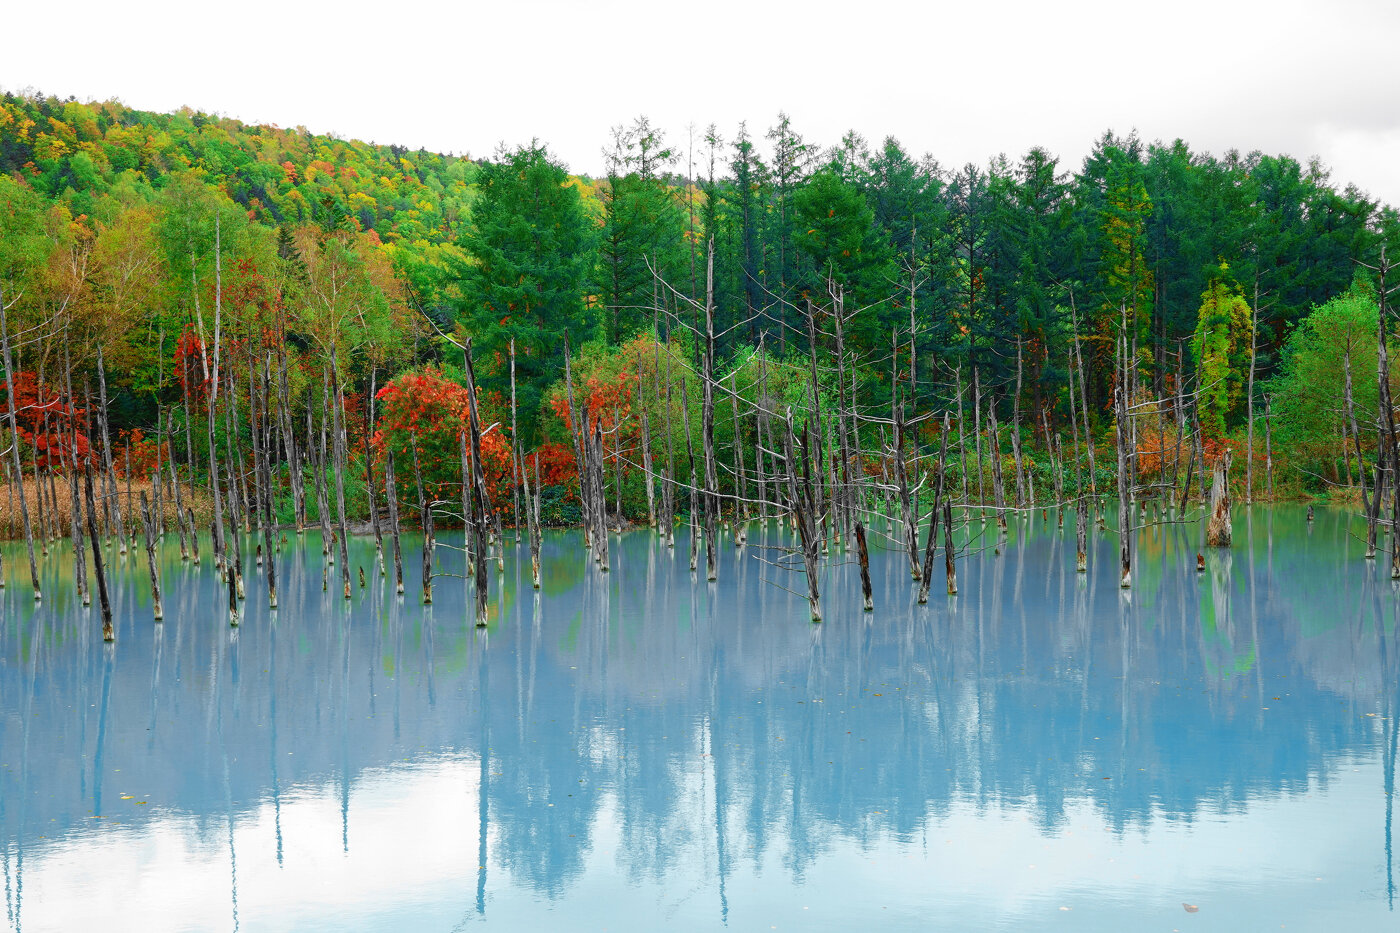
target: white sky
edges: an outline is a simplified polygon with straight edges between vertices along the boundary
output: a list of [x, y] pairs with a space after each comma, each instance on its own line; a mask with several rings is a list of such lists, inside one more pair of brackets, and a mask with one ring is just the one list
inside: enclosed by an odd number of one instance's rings
[[165, 111], [185, 105], [238, 118], [457, 153], [488, 156], [497, 143], [541, 138], [577, 172], [598, 172], [609, 127], [645, 113], [684, 149], [688, 125], [716, 122], [728, 140], [742, 119], [760, 137], [783, 108], [808, 140], [831, 146], [852, 127], [874, 142], [894, 134], [916, 155], [931, 153], [948, 168], [1043, 144], [1075, 169], [1095, 140], [1108, 128], [1221, 153], [1230, 148], [1320, 157], [1340, 185], [1350, 182], [1393, 205], [1400, 202], [1400, 5], [1392, 0], [1174, 0], [1146, 4], [1123, 0], [1002, 0], [983, 4], [737, 0], [684, 4], [637, 0], [515, 0], [399, 3], [254, 0], [233, 4], [77, 0], [57, 6], [11, 2], [0, 16], [0, 87], [90, 99], [116, 97], [136, 108]]

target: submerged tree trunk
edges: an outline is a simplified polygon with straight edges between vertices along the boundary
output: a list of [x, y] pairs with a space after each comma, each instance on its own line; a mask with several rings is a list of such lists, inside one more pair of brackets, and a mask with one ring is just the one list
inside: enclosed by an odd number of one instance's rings
[[715, 351], [713, 278], [714, 244], [710, 239], [707, 269], [707, 290], [705, 310], [705, 340], [703, 356], [702, 393], [702, 440], [705, 476], [704, 509], [704, 529], [706, 544], [707, 580], [717, 581], [717, 527], [720, 504], [714, 437], [714, 361]]
[[395, 572], [395, 581], [396, 593], [400, 595], [404, 594], [403, 572], [397, 486], [394, 471], [393, 451], [389, 448], [386, 452], [386, 497], [388, 501], [389, 516]]
[[422, 560], [422, 582], [423, 604], [432, 604], [432, 577], [433, 523], [431, 503], [426, 498], [422, 482], [421, 465], [415, 433], [412, 440], [415, 479], [424, 537]]
[[1229, 548], [1232, 544], [1231, 502], [1228, 487], [1228, 476], [1230, 467], [1231, 455], [1227, 448], [1222, 454], [1215, 465], [1209, 503], [1209, 516], [1207, 530], [1207, 546]]
[[803, 433], [802, 466], [803, 472], [802, 483], [798, 481], [793, 421], [790, 408], [785, 419], [784, 451], [790, 500], [794, 507], [794, 517], [797, 523], [808, 587], [809, 606], [812, 622], [822, 622], [819, 583], [820, 544], [819, 544], [807, 445], [808, 428], [804, 426]]
[[151, 583], [154, 621], [163, 621], [164, 615], [156, 545], [156, 529], [146, 494], [143, 490], [140, 495], [141, 510], [148, 561], [148, 567]]
[[476, 625], [480, 627], [488, 623], [488, 578], [486, 564], [486, 550], [487, 528], [491, 509], [481, 461], [481, 426], [477, 403], [471, 339], [467, 338], [464, 350], [465, 373], [467, 384], [470, 442], [471, 472], [470, 482], [476, 503], [475, 544]]
[[3, 288], [0, 288], [0, 347], [3, 351], [3, 362], [6, 374], [7, 412], [10, 434], [11, 464], [13, 479], [18, 487], [18, 497], [21, 522], [26, 545], [34, 597], [37, 602], [43, 597], [38, 574], [33, 535], [28, 509], [19, 444], [20, 439], [16, 417], [14, 373], [5, 307]]
[[[894, 474], [902, 511], [903, 529], [906, 549], [910, 565], [911, 578], [916, 582], [922, 581], [925, 576], [920, 567], [917, 539], [917, 528], [918, 520], [916, 496], [911, 496], [904, 450], [905, 432], [902, 411], [896, 410], [894, 414]], [[921, 587], [921, 593], [926, 593], [927, 585]], [[944, 443], [946, 448], [946, 424]], [[933, 526], [937, 524], [936, 517]]]
[[940, 510], [944, 503], [945, 498], [950, 496], [951, 492], [946, 485], [946, 463], [948, 439], [950, 431], [948, 415], [945, 414], [938, 462], [935, 466], [935, 481], [934, 498], [929, 520], [929, 526], [925, 543], [923, 565], [919, 578], [918, 603], [926, 604], [933, 574], [933, 567], [938, 537]]
[[1129, 361], [1126, 336], [1120, 336], [1118, 343], [1118, 370], [1115, 381], [1117, 476], [1119, 508], [1118, 523], [1120, 554], [1120, 586], [1125, 589], [1131, 586], [1134, 504], [1134, 490], [1130, 456], [1131, 420], [1128, 398], [1127, 376]]
[[857, 518], [854, 523], [854, 529], [857, 546], [863, 598], [863, 610], [867, 612], [873, 611], [873, 600], [869, 566], [869, 558], [865, 530], [863, 522]]
[[347, 454], [345, 432], [342, 418], [343, 412], [343, 399], [338, 370], [335, 348], [332, 344], [331, 353], [332, 405], [331, 409], [333, 440], [332, 450], [338, 526], [337, 530], [342, 568], [343, 598], [351, 599], [351, 578], [348, 560], [348, 531], [345, 502], [344, 475]]
[[84, 482], [88, 531], [99, 595], [99, 601], [102, 618], [103, 641], [112, 642], [115, 636], [112, 621], [112, 613], [102, 552], [102, 545], [97, 532], [96, 519], [96, 506], [93, 489], [93, 472], [91, 464], [85, 465]]
[[955, 564], [955, 549], [953, 535], [951, 496], [945, 496], [943, 503], [943, 527], [947, 592], [948, 596], [956, 596], [958, 592]]

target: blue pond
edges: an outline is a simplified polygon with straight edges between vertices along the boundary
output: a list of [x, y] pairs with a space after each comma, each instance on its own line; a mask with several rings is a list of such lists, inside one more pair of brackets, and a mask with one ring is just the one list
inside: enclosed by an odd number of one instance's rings
[[[210, 566], [182, 565], [173, 541], [162, 553], [168, 620], [152, 622], [144, 553], [113, 556], [117, 643], [103, 645], [97, 611], [78, 606], [62, 547], [44, 561], [46, 600], [33, 604], [20, 548], [6, 545], [8, 587], [0, 598], [0, 832], [6, 929], [21, 930], [901, 930], [1396, 930], [1391, 852], [1400, 673], [1396, 594], [1385, 561], [1366, 563], [1355, 517], [1341, 511], [1259, 507], [1236, 515], [1235, 546], [1195, 572], [1198, 525], [1170, 523], [1142, 530], [1132, 591], [1118, 589], [1115, 537], [1095, 528], [1088, 575], [1075, 575], [1072, 520], [1016, 519], [1002, 548], [979, 520], [961, 529], [960, 595], [917, 606], [904, 556], [878, 547], [872, 559], [876, 612], [862, 613], [853, 555], [834, 551], [823, 582], [827, 622], [809, 624], [801, 576], [770, 565], [779, 531], [755, 529], [742, 552], [727, 540], [716, 585], [689, 574], [683, 533], [671, 552], [643, 530], [614, 539], [613, 572], [599, 575], [574, 532], [546, 536], [543, 592], [536, 597], [511, 544], [503, 576], [492, 571], [492, 624], [481, 632], [467, 622], [465, 581], [440, 577], [431, 608], [418, 602], [418, 540], [405, 540], [409, 596], [399, 599], [374, 567], [372, 542], [353, 541], [350, 563], [369, 577], [349, 602], [323, 588], [318, 536], [292, 537], [278, 556], [282, 608], [272, 613], [251, 566], [242, 627], [230, 630]], [[460, 553], [443, 549], [439, 570], [460, 574]]]

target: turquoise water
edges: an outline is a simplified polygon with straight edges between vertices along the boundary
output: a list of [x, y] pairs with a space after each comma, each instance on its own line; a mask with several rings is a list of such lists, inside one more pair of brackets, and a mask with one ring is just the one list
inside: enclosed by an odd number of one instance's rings
[[[163, 553], [167, 621], [152, 622], [144, 553], [114, 558], [117, 643], [103, 645], [97, 612], [74, 605], [66, 553], [45, 562], [47, 598], [34, 606], [19, 548], [6, 546], [8, 587], [0, 598], [0, 830], [6, 929], [21, 930], [867, 930], [1395, 930], [1391, 849], [1400, 645], [1388, 562], [1366, 564], [1354, 517], [1320, 508], [1311, 527], [1296, 507], [1237, 513], [1234, 547], [1196, 574], [1197, 526], [1167, 525], [1143, 530], [1132, 592], [1118, 589], [1115, 537], [1095, 530], [1089, 575], [1075, 575], [1072, 525], [1017, 520], [999, 553], [979, 521], [959, 568], [960, 595], [916, 606], [904, 556], [879, 549], [872, 558], [876, 612], [863, 614], [852, 556], [834, 551], [824, 582], [827, 622], [809, 624], [801, 577], [762, 562], [778, 533], [754, 531], [744, 552], [726, 545], [717, 585], [691, 578], [682, 534], [673, 553], [642, 531], [614, 539], [613, 572], [598, 575], [573, 532], [546, 536], [542, 595], [530, 591], [527, 559], [492, 577], [493, 621], [484, 633], [467, 623], [463, 580], [439, 578], [432, 608], [416, 599], [417, 541], [406, 550], [409, 597], [398, 599], [374, 569], [372, 543], [353, 541], [350, 562], [369, 576], [350, 602], [322, 589], [318, 538], [292, 539], [279, 556], [281, 608], [272, 614], [250, 566], [244, 624], [231, 631], [210, 566], [182, 566], [173, 540]], [[460, 556], [444, 550], [441, 569], [459, 572]]]

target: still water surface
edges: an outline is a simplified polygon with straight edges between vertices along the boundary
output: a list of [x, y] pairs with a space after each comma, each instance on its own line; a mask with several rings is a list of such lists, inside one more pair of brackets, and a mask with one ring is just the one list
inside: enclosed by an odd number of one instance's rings
[[[1385, 572], [1364, 562], [1354, 517], [1322, 508], [1310, 527], [1299, 508], [1258, 509], [1236, 517], [1236, 548], [1195, 573], [1196, 525], [1145, 529], [1130, 596], [1117, 587], [1115, 537], [1096, 530], [1088, 576], [1073, 574], [1073, 525], [1013, 520], [1010, 540], [996, 553], [981, 526], [960, 568], [960, 595], [916, 606], [904, 556], [886, 550], [872, 558], [877, 612], [861, 614], [856, 569], [835, 551], [825, 580], [827, 622], [811, 626], [794, 576], [756, 560], [777, 533], [754, 531], [746, 552], [726, 548], [718, 585], [691, 578], [681, 536], [673, 553], [643, 531], [615, 539], [612, 574], [597, 575], [573, 532], [546, 536], [542, 595], [530, 591], [527, 562], [508, 561], [486, 632], [466, 624], [464, 581], [440, 578], [432, 608], [401, 597], [374, 571], [372, 543], [353, 542], [350, 562], [369, 576], [350, 602], [322, 590], [319, 538], [292, 539], [280, 553], [281, 609], [271, 614], [251, 567], [243, 626], [230, 630], [210, 565], [182, 566], [173, 543], [163, 552], [167, 622], [152, 623], [143, 552], [116, 559], [117, 644], [104, 647], [96, 612], [75, 605], [66, 554], [46, 562], [46, 601], [34, 607], [17, 548], [6, 548], [10, 587], [0, 595], [0, 849], [8, 930], [844, 930], [1395, 930], [1391, 811], [1397, 748], [1397, 594]], [[441, 570], [459, 571], [460, 556], [444, 551]]]

